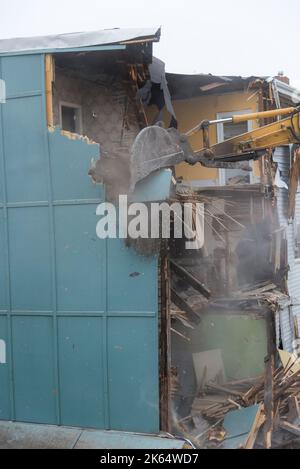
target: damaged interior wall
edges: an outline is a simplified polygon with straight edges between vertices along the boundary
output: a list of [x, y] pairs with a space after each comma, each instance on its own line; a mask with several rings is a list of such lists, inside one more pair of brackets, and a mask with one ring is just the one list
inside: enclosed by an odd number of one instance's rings
[[[201, 323], [191, 334], [192, 350], [193, 354], [201, 353], [208, 350], [221, 352], [225, 379], [230, 380], [240, 379], [259, 376], [264, 370], [264, 359], [267, 353], [266, 346], [266, 327], [264, 319], [258, 315], [235, 313], [228, 311], [217, 313], [210, 313], [203, 315]], [[205, 365], [205, 360], [201, 360], [201, 355], [196, 359], [202, 362], [203, 370]]]
[[95, 83], [91, 78], [82, 76], [76, 76], [75, 72], [70, 71], [56, 67], [54, 93], [53, 97], [54, 125], [60, 126], [60, 103], [64, 102], [80, 106], [82, 111], [82, 133], [91, 139], [100, 144], [102, 154], [110, 152], [119, 152], [130, 147], [140, 129], [136, 114], [136, 108], [133, 104], [128, 95], [128, 89], [125, 85], [120, 74], [114, 77], [102, 75]]
[[264, 359], [267, 353], [266, 326], [264, 318], [242, 312], [234, 314], [227, 310], [219, 313], [212, 311], [203, 314], [199, 325], [195, 326], [193, 330], [188, 330], [177, 322], [173, 327], [187, 338], [185, 339], [176, 334], [172, 334], [172, 365], [177, 368], [178, 388], [173, 402], [175, 414], [181, 418], [190, 415], [194, 400], [198, 398], [202, 391], [209, 382], [223, 382], [256, 377], [264, 373]]
[[[272, 218], [272, 198], [266, 198], [259, 186], [248, 186], [213, 188], [194, 191], [187, 195], [188, 188], [177, 189], [178, 198], [186, 201], [195, 198], [205, 203], [205, 245], [200, 251], [186, 251], [181, 242], [176, 240], [171, 248], [171, 276], [172, 288], [170, 312], [171, 316], [172, 398], [173, 424], [176, 432], [184, 425], [191, 436], [206, 427], [203, 415], [217, 416], [223, 404], [218, 404], [221, 398], [218, 393], [222, 387], [226, 388], [228, 382], [242, 381], [246, 383], [263, 375], [266, 367], [265, 358], [269, 352], [269, 342], [268, 322], [269, 314], [275, 319], [278, 298], [284, 296], [279, 289], [281, 270], [282, 266], [274, 254], [273, 238], [272, 233], [278, 228], [276, 219]], [[216, 412], [206, 410], [217, 404]], [[232, 409], [237, 408], [233, 396]], [[188, 275], [180, 275], [186, 270]]]
[[[131, 71], [134, 67], [127, 64], [125, 60], [117, 56], [108, 61], [104, 53], [90, 53], [85, 55], [67, 54], [61, 54], [54, 56], [55, 62], [55, 70], [53, 86], [53, 125], [62, 128], [62, 106], [78, 109], [76, 132], [81, 133], [100, 145], [101, 159], [91, 170], [91, 175], [96, 182], [105, 181], [109, 199], [114, 197], [113, 191], [117, 185], [119, 193], [127, 194], [130, 176], [128, 160], [132, 144], [141, 127], [141, 122], [145, 119], [135, 99], [136, 84], [132, 78]], [[101, 171], [98, 170], [97, 164], [101, 165]]]

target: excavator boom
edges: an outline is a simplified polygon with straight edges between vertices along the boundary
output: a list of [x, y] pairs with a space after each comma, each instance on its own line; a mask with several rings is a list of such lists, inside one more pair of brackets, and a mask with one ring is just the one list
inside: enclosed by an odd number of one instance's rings
[[[250, 170], [246, 162], [252, 159], [256, 159], [263, 155], [267, 149], [271, 149], [286, 144], [300, 144], [300, 106], [242, 115], [234, 115], [230, 118], [210, 121], [203, 121], [184, 135], [173, 129], [165, 129], [159, 126], [151, 126], [143, 129], [137, 137], [132, 149], [131, 158], [131, 190], [134, 190], [136, 182], [158, 169], [173, 166], [184, 161], [192, 165], [199, 163], [206, 167], [217, 168], [227, 168], [231, 169], [238, 168]], [[238, 123], [253, 120], [267, 119], [278, 117], [283, 117], [282, 119], [219, 143], [210, 145], [210, 127], [222, 123]], [[201, 132], [204, 147], [197, 151], [193, 150], [189, 142], [189, 137], [197, 132]]]
[[[300, 108], [296, 107], [258, 113], [233, 116], [231, 118], [223, 120], [224, 121], [235, 123], [245, 122], [251, 120], [263, 119], [280, 116], [289, 116], [270, 124], [260, 127], [251, 131], [237, 136], [220, 143], [211, 146], [204, 135], [204, 142], [206, 142], [206, 148], [212, 150], [214, 161], [238, 161], [249, 155], [254, 155], [259, 156], [259, 153], [263, 152], [268, 148], [273, 148], [285, 144], [300, 143]], [[210, 123], [209, 125], [217, 124], [223, 121], [221, 120]], [[198, 153], [201, 154], [205, 150], [201, 149]], [[204, 125], [203, 131], [205, 134], [206, 130]]]

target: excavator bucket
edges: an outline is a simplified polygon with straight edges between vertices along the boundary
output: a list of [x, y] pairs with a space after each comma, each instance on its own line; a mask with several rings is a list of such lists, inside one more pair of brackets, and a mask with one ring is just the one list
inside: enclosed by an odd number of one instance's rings
[[131, 174], [130, 187], [130, 191], [133, 192], [136, 184], [139, 180], [143, 179], [155, 171], [164, 168], [173, 166], [185, 160], [184, 150], [182, 147], [181, 137], [176, 129], [165, 129], [157, 125], [144, 128], [137, 136], [134, 142], [131, 150], [130, 165]]

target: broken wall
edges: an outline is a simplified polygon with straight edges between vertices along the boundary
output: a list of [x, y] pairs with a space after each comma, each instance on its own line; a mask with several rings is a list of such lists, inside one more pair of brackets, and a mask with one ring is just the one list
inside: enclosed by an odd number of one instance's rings
[[252, 314], [235, 313], [230, 311], [216, 313], [204, 314], [201, 323], [191, 334], [191, 350], [197, 360], [201, 360], [201, 354], [206, 351], [219, 351], [222, 359], [221, 364], [223, 367], [226, 380], [234, 380], [259, 376], [264, 370], [264, 359], [267, 353], [266, 334], [266, 327], [265, 320], [261, 317], [256, 316]]
[[194, 401], [209, 382], [223, 382], [257, 377], [264, 372], [264, 360], [267, 353], [267, 336], [265, 319], [261, 316], [248, 313], [227, 311], [209, 312], [202, 315], [201, 322], [192, 329], [188, 329], [177, 322], [172, 326], [186, 337], [184, 338], [172, 333], [172, 366], [176, 367], [178, 375], [178, 388], [173, 400], [175, 412], [182, 418], [189, 414]]
[[[171, 347], [173, 379], [177, 381], [173, 395], [173, 416], [179, 421], [191, 415], [192, 409], [199, 396], [205, 397], [205, 387], [210, 381], [220, 385], [233, 380], [253, 379], [261, 375], [264, 371], [267, 348], [267, 330], [264, 307], [258, 298], [262, 291], [275, 289], [271, 254], [273, 222], [269, 217], [270, 201], [265, 199], [259, 187], [250, 185], [212, 189], [205, 189], [189, 192], [189, 202], [194, 197], [204, 201], [205, 211], [204, 223], [205, 227], [204, 247], [197, 251], [186, 251], [181, 241], [173, 246], [171, 267], [176, 262], [196, 278], [210, 293], [210, 298], [205, 298], [186, 278], [172, 274], [173, 289], [187, 303], [187, 310], [176, 301], [176, 295], [171, 308], [172, 326]], [[195, 315], [199, 315], [199, 320], [195, 320]], [[185, 192], [184, 187], [179, 192]]]
[[60, 126], [59, 107], [59, 103], [62, 101], [78, 105], [82, 107], [82, 116], [83, 134], [100, 144], [102, 153], [114, 149], [114, 151], [129, 147], [133, 142], [137, 133], [139, 132], [139, 126], [136, 114], [136, 109], [129, 96], [125, 85], [121, 78], [105, 76], [101, 79], [102, 83], [95, 83], [87, 78], [74, 76], [56, 67], [53, 101], [54, 124]]
[[113, 185], [118, 186], [119, 192], [126, 194], [128, 190], [129, 172], [128, 157], [133, 142], [140, 129], [138, 120], [136, 104], [131, 96], [130, 89], [120, 74], [110, 75], [101, 74], [96, 83], [88, 78], [70, 71], [56, 67], [55, 80], [53, 91], [53, 103], [54, 125], [60, 127], [60, 103], [65, 102], [81, 106], [82, 112], [82, 128], [83, 134], [99, 144], [102, 163], [101, 174], [105, 180], [108, 193]]

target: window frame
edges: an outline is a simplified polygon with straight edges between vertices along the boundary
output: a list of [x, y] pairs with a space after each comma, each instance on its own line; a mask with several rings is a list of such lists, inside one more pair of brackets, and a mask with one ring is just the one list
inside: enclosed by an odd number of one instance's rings
[[82, 106], [77, 104], [65, 101], [59, 101], [59, 114], [60, 128], [63, 130], [67, 132], [74, 133], [63, 129], [62, 118], [62, 107], [66, 107], [74, 109], [78, 111], [78, 117], [79, 115], [78, 124], [78, 131], [75, 131], [75, 134], [83, 135], [83, 130], [82, 111]]
[[[241, 115], [255, 112], [251, 109], [245, 109], [237, 111], [220, 112], [216, 114], [216, 120], [222, 119], [226, 119], [231, 117], [234, 115]], [[217, 126], [217, 143], [222, 143], [224, 140], [224, 123], [218, 123]], [[218, 176], [219, 186], [226, 186], [226, 169], [219, 169]], [[247, 121], [248, 129], [248, 133], [253, 129], [253, 120]], [[253, 184], [254, 180], [253, 175], [253, 170], [250, 173], [250, 184]], [[253, 161], [249, 161], [249, 165], [253, 168]]]

